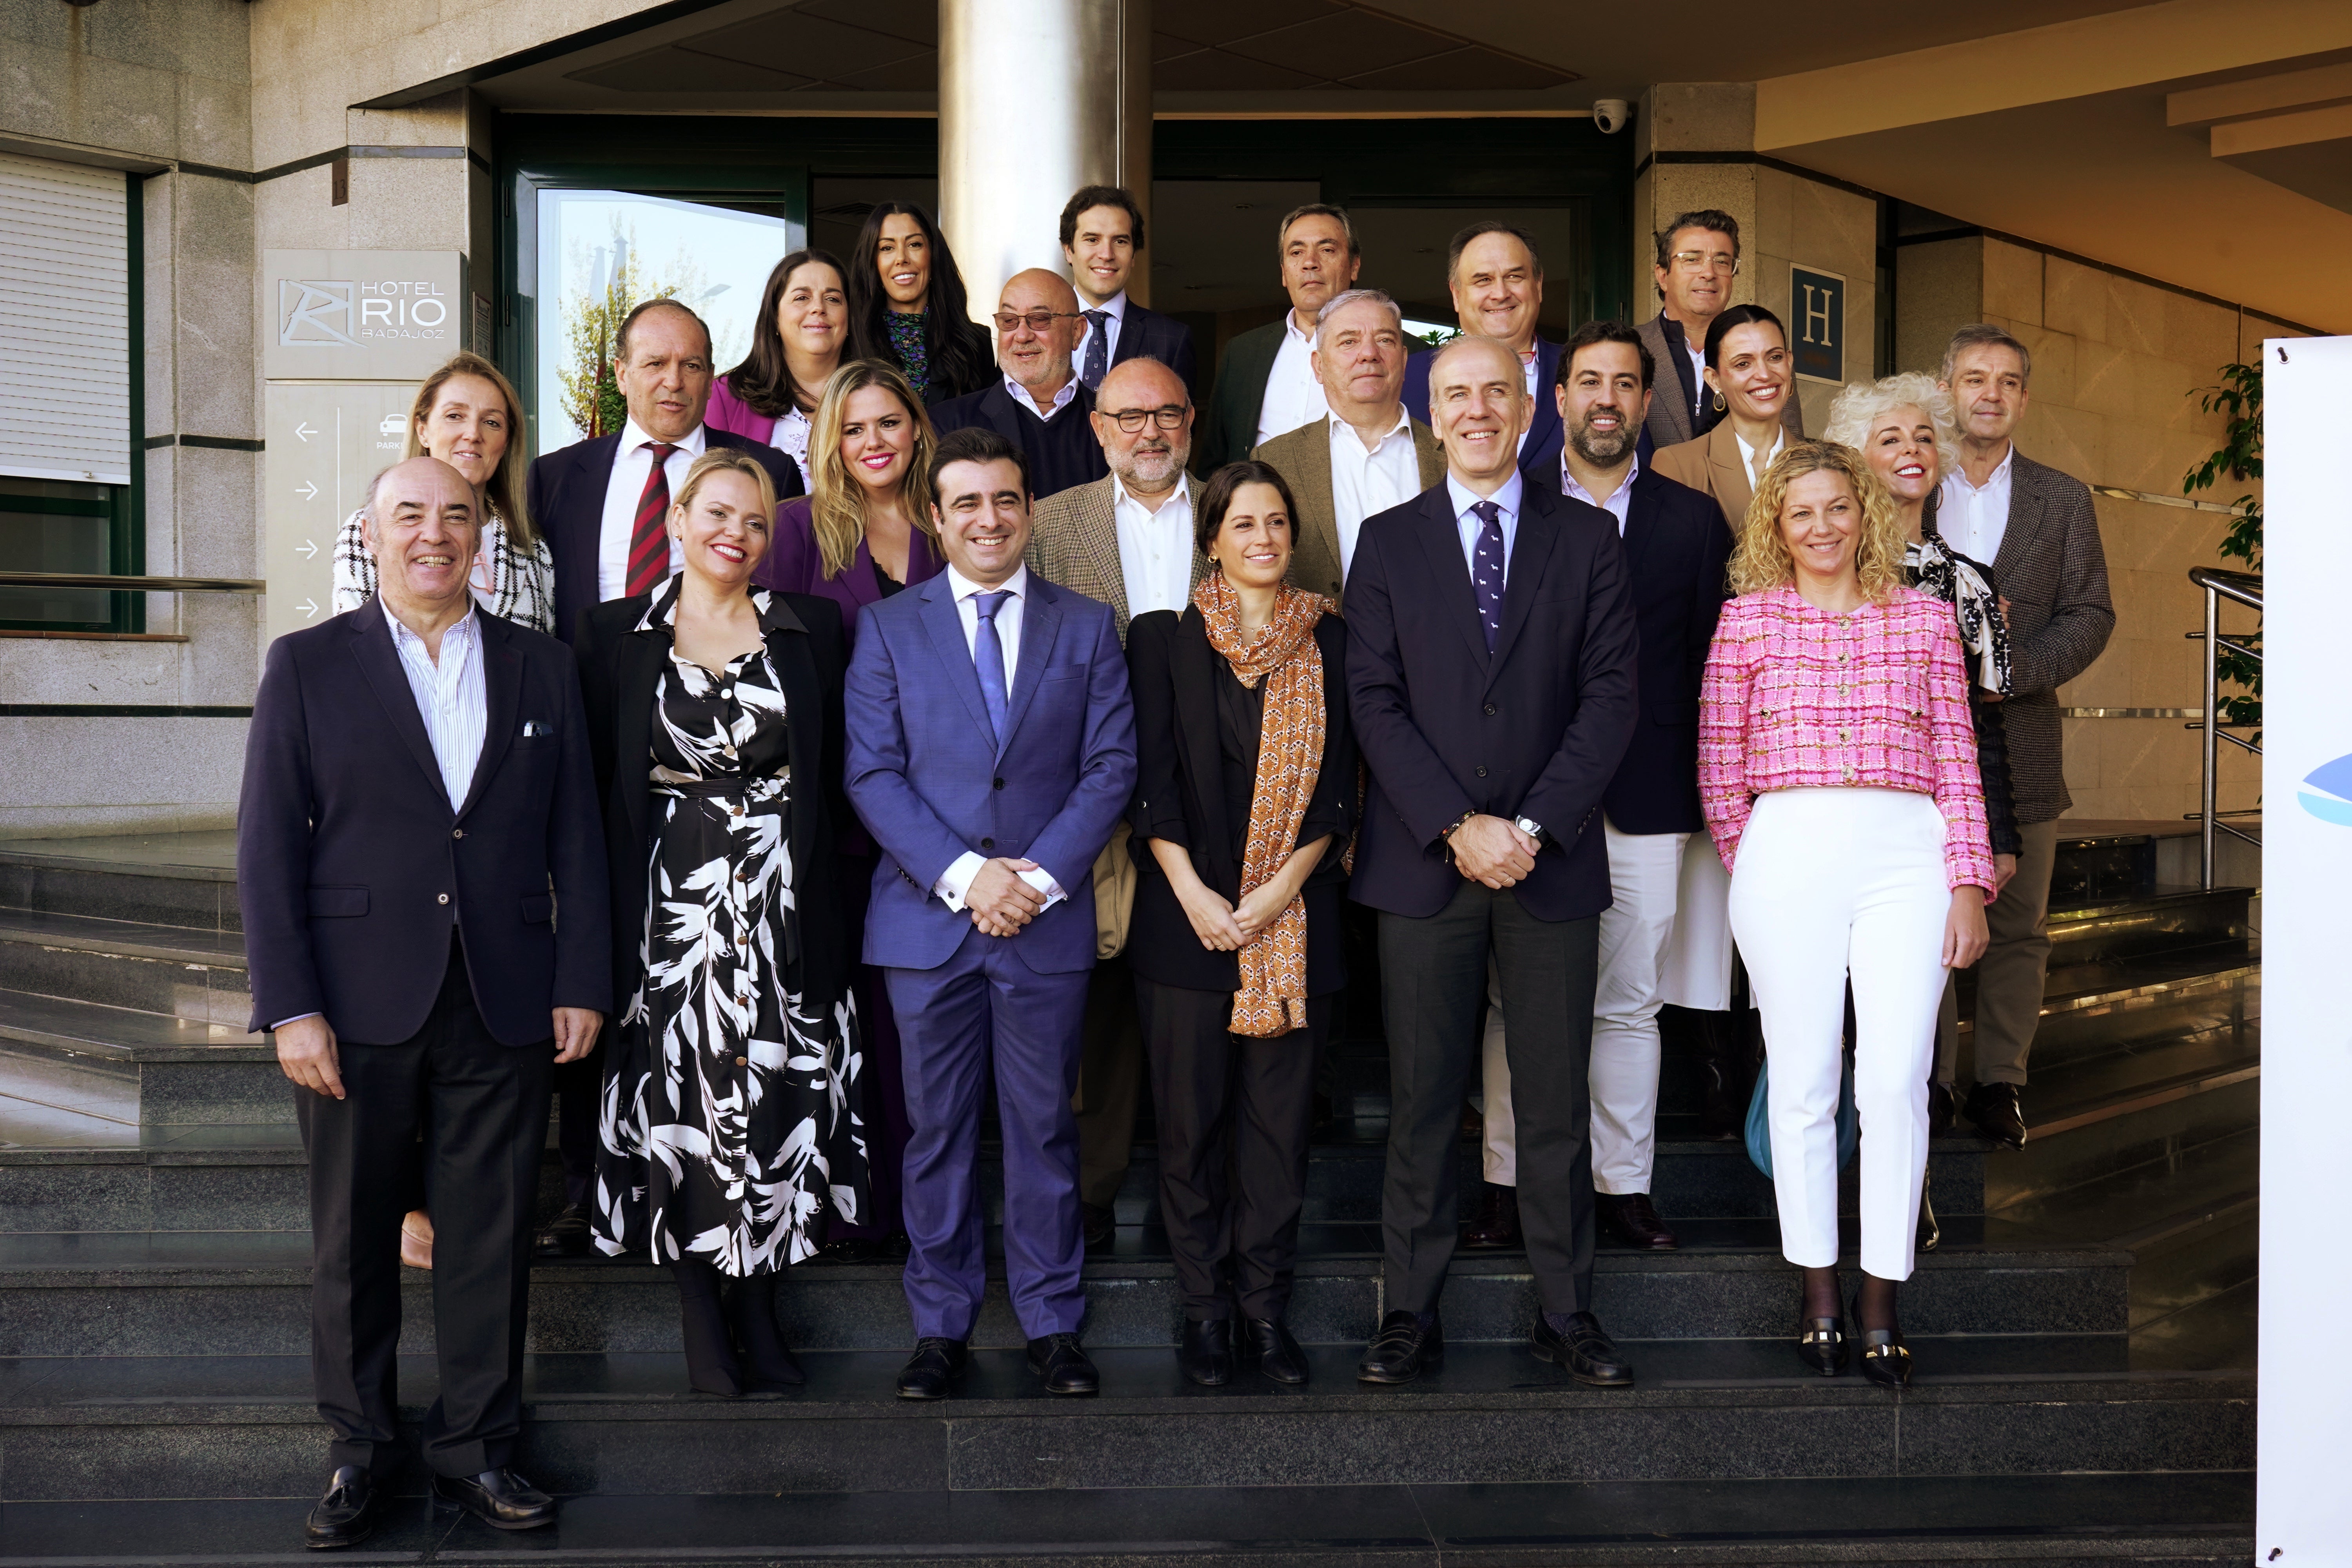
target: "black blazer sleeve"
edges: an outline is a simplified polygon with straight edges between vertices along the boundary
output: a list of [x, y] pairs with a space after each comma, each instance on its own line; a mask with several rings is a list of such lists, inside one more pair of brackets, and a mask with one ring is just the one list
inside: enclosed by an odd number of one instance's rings
[[611, 902], [604, 815], [590, 754], [590, 732], [575, 664], [558, 647], [557, 671], [567, 710], [562, 751], [548, 820], [547, 860], [557, 904], [552, 1005], [609, 1011], [614, 989], [611, 964]]
[[807, 628], [817, 680], [824, 696], [822, 743], [824, 763], [821, 784], [830, 831], [836, 838], [856, 823], [845, 792], [845, 645], [839, 603], [824, 596], [787, 593], [783, 598]]
[[[1192, 830], [1185, 815], [1180, 775], [1182, 762], [1178, 732], [1171, 650], [1181, 622], [1177, 611], [1155, 611], [1130, 621], [1127, 651], [1135, 713], [1138, 756], [1138, 787], [1129, 817], [1136, 839], [1160, 838], [1192, 849]], [[1133, 848], [1139, 861], [1151, 853], [1148, 845], [1139, 842]]]
[[256, 1028], [267, 1029], [282, 1021], [325, 1010], [324, 992], [317, 972], [309, 931], [308, 888], [313, 794], [299, 666], [293, 638], [280, 637], [270, 647], [250, 722], [236, 819], [238, 897], [244, 918]]
[[1314, 872], [1318, 879], [1338, 873], [1355, 826], [1358, 800], [1358, 752], [1349, 721], [1346, 670], [1346, 627], [1339, 616], [1327, 614], [1317, 626], [1315, 634], [1323, 666], [1326, 731], [1317, 785], [1302, 822], [1297, 842], [1303, 846], [1328, 834], [1337, 840], [1326, 849]]

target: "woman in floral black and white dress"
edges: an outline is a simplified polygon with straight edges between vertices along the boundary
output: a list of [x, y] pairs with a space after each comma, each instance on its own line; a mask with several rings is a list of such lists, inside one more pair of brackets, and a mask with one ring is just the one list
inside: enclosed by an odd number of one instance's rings
[[858, 1219], [871, 1190], [858, 1097], [862, 1049], [835, 875], [834, 822], [846, 820], [839, 789], [844, 654], [838, 607], [830, 600], [758, 590], [749, 579], [769, 543], [775, 501], [765, 470], [741, 452], [711, 450], [688, 469], [667, 524], [683, 547], [683, 569], [656, 591], [584, 611], [575, 640], [606, 814], [614, 884], [617, 1031], [607, 1050], [593, 1232], [609, 1255], [648, 1247], [678, 1280], [690, 1379], [696, 1389], [726, 1397], [803, 1382], [774, 1316], [777, 1272], [821, 1246], [826, 1211]]

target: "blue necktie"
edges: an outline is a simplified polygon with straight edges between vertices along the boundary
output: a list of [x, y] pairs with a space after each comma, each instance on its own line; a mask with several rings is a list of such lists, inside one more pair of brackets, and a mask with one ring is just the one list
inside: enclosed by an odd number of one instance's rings
[[1008, 697], [1003, 650], [994, 618], [1012, 594], [1008, 589], [975, 595], [973, 600], [978, 617], [974, 653], [977, 673], [994, 736], [1000, 748], [1003, 742], [1007, 717]]
[[1500, 632], [1506, 576], [1506, 546], [1499, 521], [1500, 506], [1490, 500], [1475, 502], [1469, 510], [1482, 521], [1473, 553], [1472, 574], [1487, 652], [1493, 653]]
[[1083, 312], [1090, 325], [1085, 361], [1080, 378], [1084, 385], [1090, 391], [1097, 390], [1107, 371], [1108, 355], [1107, 324], [1109, 313], [1103, 310], [1093, 310]]

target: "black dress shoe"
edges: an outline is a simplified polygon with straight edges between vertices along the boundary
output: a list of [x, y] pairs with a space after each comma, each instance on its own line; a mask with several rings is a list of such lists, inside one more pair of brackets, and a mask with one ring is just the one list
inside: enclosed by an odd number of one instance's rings
[[[1090, 1396], [1099, 1393], [1099, 1373], [1081, 1347], [1077, 1333], [1065, 1331], [1029, 1340], [1028, 1357], [1030, 1368], [1041, 1377], [1047, 1394], [1069, 1396]], [[1228, 1340], [1228, 1376], [1230, 1352]]]
[[338, 1467], [324, 1495], [310, 1512], [305, 1526], [306, 1545], [312, 1550], [340, 1549], [356, 1544], [369, 1538], [377, 1524], [383, 1499], [368, 1470], [361, 1466]]
[[898, 1398], [927, 1401], [947, 1398], [953, 1391], [953, 1384], [962, 1373], [969, 1359], [966, 1342], [941, 1337], [919, 1338], [916, 1350], [898, 1375], [897, 1392]]
[[1516, 1187], [1484, 1183], [1478, 1215], [1465, 1230], [1461, 1244], [1466, 1250], [1516, 1249], [1523, 1245]]
[[432, 1490], [436, 1501], [457, 1507], [496, 1529], [522, 1531], [552, 1524], [558, 1516], [556, 1500], [509, 1469], [497, 1468], [469, 1478], [434, 1477]]
[[1823, 1377], [1837, 1377], [1845, 1370], [1849, 1353], [1844, 1320], [1833, 1316], [1822, 1318], [1800, 1318], [1796, 1352], [1800, 1360], [1811, 1371]]
[[1956, 1112], [1955, 1099], [1951, 1086], [1938, 1082], [1931, 1082], [1929, 1086], [1928, 1112], [1928, 1133], [1931, 1138], [1948, 1136], [1953, 1129]]
[[1538, 1311], [1529, 1347], [1538, 1359], [1561, 1366], [1577, 1381], [1600, 1387], [1628, 1387], [1634, 1383], [1634, 1370], [1623, 1359], [1593, 1314], [1581, 1311], [1567, 1316], [1565, 1332], [1552, 1329], [1548, 1313]]
[[1270, 1380], [1288, 1385], [1302, 1386], [1309, 1381], [1308, 1364], [1303, 1351], [1282, 1320], [1246, 1319], [1243, 1331], [1250, 1352], [1255, 1356], [1260, 1372]]
[[534, 1250], [539, 1257], [585, 1257], [591, 1250], [591, 1219], [586, 1205], [566, 1204], [554, 1220], [536, 1234]]
[[1108, 1244], [1116, 1237], [1116, 1212], [1108, 1207], [1082, 1203], [1081, 1209], [1083, 1239], [1087, 1247], [1097, 1247]]
[[2001, 1082], [1979, 1083], [1969, 1091], [1963, 1112], [1984, 1136], [2013, 1149], [2021, 1149], [2029, 1134], [2022, 1120], [2018, 1086]]
[[1935, 1250], [1940, 1241], [1940, 1226], [1932, 1205], [1930, 1195], [1931, 1182], [1923, 1177], [1919, 1209], [1915, 1237], [1915, 1250], [1920, 1254]]
[[1198, 1321], [1188, 1319], [1183, 1323], [1179, 1350], [1179, 1366], [1187, 1381], [1204, 1387], [1223, 1386], [1231, 1380], [1233, 1370], [1232, 1321], [1223, 1319]]
[[1678, 1249], [1678, 1240], [1658, 1215], [1648, 1194], [1611, 1194], [1595, 1193], [1596, 1215], [1601, 1231], [1613, 1240], [1636, 1249], [1656, 1251]]
[[1867, 1380], [1888, 1388], [1907, 1389], [1911, 1376], [1911, 1357], [1900, 1328], [1879, 1330], [1862, 1329], [1857, 1301], [1853, 1317], [1862, 1346], [1861, 1368]]
[[1376, 1336], [1359, 1363], [1359, 1381], [1391, 1385], [1413, 1381], [1423, 1370], [1441, 1366], [1444, 1352], [1442, 1325], [1433, 1313], [1426, 1329], [1422, 1326], [1418, 1313], [1400, 1309], [1387, 1313]]

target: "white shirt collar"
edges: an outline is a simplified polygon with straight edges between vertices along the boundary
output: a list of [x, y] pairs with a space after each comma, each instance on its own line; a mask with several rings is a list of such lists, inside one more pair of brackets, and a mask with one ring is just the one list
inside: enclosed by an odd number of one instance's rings
[[1082, 313], [1099, 311], [1105, 313], [1114, 321], [1123, 324], [1124, 317], [1129, 303], [1127, 293], [1123, 289], [1099, 305], [1087, 305], [1081, 300]]
[[1161, 502], [1157, 510], [1149, 510], [1141, 501], [1126, 490], [1118, 476], [1114, 472], [1109, 477], [1114, 488], [1114, 510], [1131, 504], [1138, 514], [1156, 520], [1171, 516], [1171, 507], [1181, 507], [1187, 514], [1190, 510], [1189, 485], [1186, 476], [1180, 475], [1175, 488]]
[[1079, 386], [1079, 381], [1075, 371], [1055, 396], [1051, 409], [1040, 409], [1028, 390], [1006, 373], [1003, 377], [1005, 388], [1012, 397], [1043, 420], [1049, 420], [1075, 399]]
[[1968, 479], [1965, 465], [1956, 466], [1951, 476], [1961, 485], [1971, 490], [1984, 491], [2004, 485], [2009, 481], [2017, 449], [2012, 438], [2001, 460], [1990, 473], [1983, 486], [1974, 485]]
[[[471, 643], [478, 634], [475, 605], [469, 591], [465, 613], [442, 632], [444, 640], [455, 636], [462, 643]], [[379, 594], [377, 601], [389, 625], [396, 647], [404, 642], [422, 644], [424, 640], [395, 616]]]
[[[632, 417], [625, 421], [617, 455], [620, 458], [632, 456], [643, 447], [656, 440], [639, 426]], [[707, 448], [707, 426], [698, 423], [694, 429], [674, 443], [668, 443], [692, 457], [699, 457]]]
[[1454, 516], [1457, 521], [1468, 512], [1472, 506], [1483, 500], [1496, 502], [1502, 511], [1515, 517], [1520, 512], [1524, 489], [1524, 477], [1515, 468], [1493, 495], [1482, 498], [1464, 486], [1449, 468], [1446, 484]]
[[1028, 579], [1028, 570], [1024, 561], [1011, 577], [992, 590], [965, 577], [952, 565], [946, 566], [945, 572], [952, 598], [960, 603], [979, 594], [1002, 590], [1010, 592], [1018, 599], [1025, 600]]
[[1305, 345], [1311, 351], [1314, 345], [1314, 333], [1310, 331], [1302, 331], [1297, 324], [1296, 308], [1286, 310], [1283, 318], [1286, 336]]
[[1330, 437], [1335, 446], [1344, 440], [1356, 450], [1368, 457], [1390, 438], [1401, 433], [1410, 436], [1411, 417], [1401, 401], [1396, 406], [1396, 419], [1382, 433], [1379, 440], [1370, 447], [1364, 445], [1357, 429], [1340, 417], [1335, 409], [1329, 416]]

